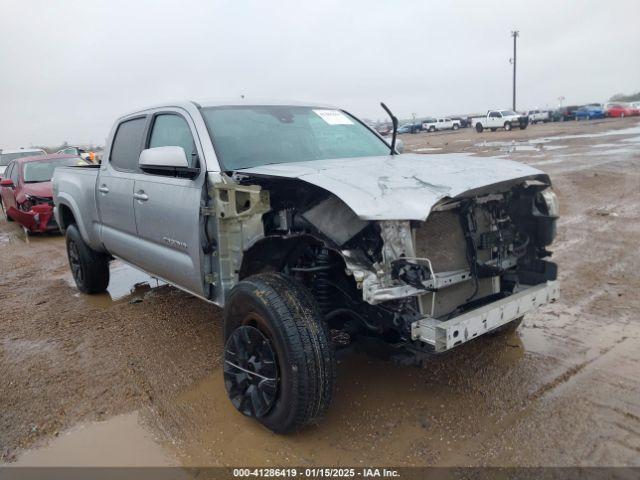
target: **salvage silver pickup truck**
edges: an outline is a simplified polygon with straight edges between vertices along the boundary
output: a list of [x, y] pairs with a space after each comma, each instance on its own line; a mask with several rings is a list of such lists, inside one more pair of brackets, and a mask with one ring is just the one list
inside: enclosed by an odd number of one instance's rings
[[341, 109], [318, 105], [270, 103], [249, 104], [233, 102], [171, 104], [138, 111], [118, 119], [109, 135], [102, 165], [57, 168], [53, 180], [56, 220], [65, 233], [69, 264], [78, 289], [87, 293], [103, 292], [109, 284], [109, 262], [116, 257], [181, 289], [224, 308], [224, 382], [231, 401], [237, 409], [279, 434], [297, 430], [322, 416], [332, 399], [336, 370], [335, 354], [354, 346], [408, 364], [422, 364], [425, 360], [487, 333], [515, 328], [524, 314], [558, 298], [557, 269], [547, 249], [554, 238], [559, 206], [547, 175], [524, 164], [493, 158], [474, 158], [463, 154], [405, 155], [354, 116]]

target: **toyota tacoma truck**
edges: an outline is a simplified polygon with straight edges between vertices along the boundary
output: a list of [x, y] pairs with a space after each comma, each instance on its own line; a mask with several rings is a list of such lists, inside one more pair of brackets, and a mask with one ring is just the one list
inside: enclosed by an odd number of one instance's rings
[[70, 268], [78, 290], [90, 294], [105, 291], [109, 282], [109, 262], [115, 257], [225, 310], [223, 378], [231, 402], [239, 411], [278, 433], [292, 432], [320, 419], [332, 400], [336, 374], [335, 356], [356, 347], [403, 363], [421, 365], [431, 357], [488, 334], [515, 328], [524, 315], [558, 298], [557, 269], [547, 249], [554, 239], [559, 206], [547, 174], [523, 164], [495, 158], [477, 159], [464, 154], [403, 154], [348, 111], [324, 105], [228, 102], [184, 103], [149, 108], [118, 118], [109, 136], [102, 165], [57, 168], [53, 180], [56, 220], [65, 233]]
[[481, 133], [485, 129], [490, 129], [491, 131], [495, 131], [499, 128], [504, 128], [505, 131], [509, 131], [513, 128], [518, 127], [523, 130], [527, 127], [529, 121], [528, 117], [509, 110], [489, 110], [485, 116], [472, 118], [472, 124], [475, 128], [477, 132]]

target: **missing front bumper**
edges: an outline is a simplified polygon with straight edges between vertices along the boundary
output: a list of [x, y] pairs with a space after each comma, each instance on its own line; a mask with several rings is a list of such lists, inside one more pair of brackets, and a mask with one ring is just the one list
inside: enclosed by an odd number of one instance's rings
[[557, 281], [548, 281], [543, 284], [532, 286], [523, 286], [515, 293], [510, 296], [465, 313], [446, 321], [442, 321], [432, 318], [424, 318], [412, 323], [412, 339], [421, 341], [434, 346], [436, 352], [443, 352], [480, 336], [559, 298], [559, 286]]
[[11, 207], [7, 210], [7, 215], [27, 229], [29, 232], [36, 233], [41, 233], [54, 230], [58, 230], [58, 226], [53, 216], [53, 206], [46, 204], [39, 204], [34, 206], [27, 212]]

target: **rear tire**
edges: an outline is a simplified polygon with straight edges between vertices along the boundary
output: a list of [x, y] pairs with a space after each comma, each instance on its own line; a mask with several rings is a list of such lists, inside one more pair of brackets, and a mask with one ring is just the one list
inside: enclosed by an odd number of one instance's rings
[[482, 133], [483, 129], [483, 128], [482, 124], [478, 123], [477, 123], [475, 128], [478, 133]]
[[436, 131], [434, 130], [436, 130], [434, 126], [432, 126], [429, 128], [429, 132], [433, 132], [432, 133]]
[[[308, 290], [298, 282], [280, 273], [260, 273], [244, 279], [235, 286], [229, 295], [224, 311], [225, 351], [224, 373], [225, 385], [231, 402], [244, 415], [252, 417], [277, 434], [297, 431], [322, 417], [332, 400], [335, 382], [335, 360], [327, 329], [317, 305]], [[261, 348], [267, 352], [262, 357], [275, 358], [276, 370], [268, 369], [261, 374], [257, 368], [265, 368], [259, 356], [252, 356], [247, 350], [254, 347], [251, 341], [242, 341], [242, 335], [254, 338], [263, 338]]]
[[509, 122], [505, 122], [504, 127], [505, 131], [511, 131], [512, 127], [511, 123]]
[[453, 129], [454, 131], [459, 129], [459, 128], [458, 124], [454, 124], [453, 127]]
[[85, 293], [90, 294], [100, 293], [105, 291], [109, 283], [109, 260], [107, 256], [90, 248], [83, 239], [76, 225], [71, 223], [66, 230], [66, 239], [67, 253], [72, 274], [75, 282], [79, 290]]

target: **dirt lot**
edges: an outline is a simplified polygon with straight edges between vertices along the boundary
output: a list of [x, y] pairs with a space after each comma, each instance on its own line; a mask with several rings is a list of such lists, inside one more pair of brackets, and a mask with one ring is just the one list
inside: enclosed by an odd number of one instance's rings
[[561, 219], [553, 256], [559, 264], [562, 300], [527, 318], [516, 334], [500, 338], [480, 338], [428, 363], [423, 369], [401, 367], [353, 354], [339, 365], [337, 396], [323, 423], [292, 436], [276, 436], [237, 413], [226, 399], [220, 365], [221, 343], [220, 310], [123, 265], [113, 264], [109, 294], [91, 297], [79, 294], [70, 280], [62, 236], [26, 238], [14, 223], [0, 222], [0, 460], [28, 465], [57, 464], [201, 465], [640, 465], [640, 171], [640, 122], [635, 119], [533, 125], [525, 131], [476, 133], [468, 128], [455, 133], [404, 135], [407, 150], [428, 154], [465, 152], [472, 163], [492, 154], [534, 165], [551, 175], [561, 202]]

